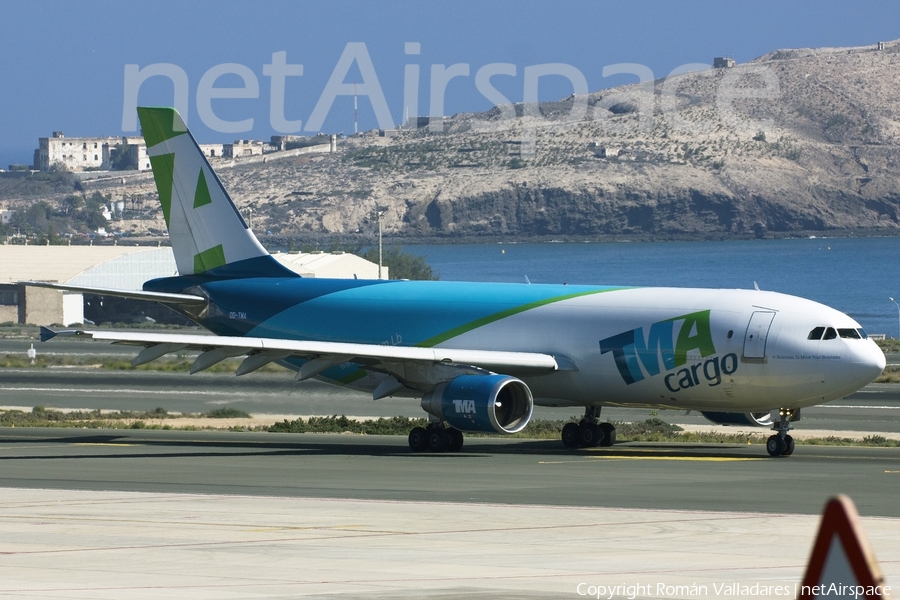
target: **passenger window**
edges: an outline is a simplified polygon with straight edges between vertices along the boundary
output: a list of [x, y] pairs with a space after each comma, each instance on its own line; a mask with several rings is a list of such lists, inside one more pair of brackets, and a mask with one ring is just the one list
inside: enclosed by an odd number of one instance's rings
[[823, 339], [826, 340], [834, 339], [837, 337], [837, 333], [834, 328], [830, 327], [828, 327], [825, 332]]
[[812, 329], [808, 336], [808, 340], [820, 340], [825, 330], [825, 327], [816, 327]]
[[868, 339], [868, 335], [866, 333], [863, 328], [860, 328], [857, 330], [860, 335], [862, 339]]
[[860, 339], [860, 335], [856, 329], [848, 328], [842, 328], [837, 330], [841, 338], [850, 339]]

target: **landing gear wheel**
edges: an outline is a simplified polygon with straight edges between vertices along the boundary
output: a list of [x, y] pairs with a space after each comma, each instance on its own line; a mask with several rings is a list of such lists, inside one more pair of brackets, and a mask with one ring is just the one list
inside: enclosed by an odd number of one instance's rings
[[464, 436], [460, 430], [453, 428], [446, 429], [449, 439], [448, 450], [451, 452], [458, 452], [462, 449], [464, 442]]
[[782, 408], [778, 412], [778, 419], [773, 424], [773, 428], [777, 433], [768, 438], [767, 443], [767, 452], [772, 456], [789, 456], [793, 454], [795, 447], [795, 441], [788, 433], [789, 430], [793, 429], [792, 422], [800, 419], [800, 409]]
[[433, 452], [445, 452], [449, 449], [450, 441], [450, 437], [446, 429], [440, 426], [431, 427], [428, 436], [428, 449]]
[[790, 456], [794, 452], [795, 446], [795, 442], [791, 435], [787, 435], [784, 440], [785, 444], [785, 448], [781, 455], [784, 456]]
[[772, 435], [767, 440], [766, 448], [770, 456], [780, 456], [784, 454], [787, 447], [786, 441], [778, 435]]
[[582, 447], [592, 447], [599, 446], [603, 440], [603, 432], [597, 424], [585, 422], [580, 427], [580, 439]]
[[568, 448], [574, 449], [579, 447], [581, 442], [580, 429], [578, 423], [570, 422], [563, 427], [561, 434], [561, 438], [564, 445]]
[[598, 425], [603, 435], [600, 446], [605, 447], [611, 447], [615, 443], [616, 437], [616, 428], [610, 423], [606, 422]]
[[429, 443], [428, 434], [424, 428], [420, 427], [415, 427], [410, 431], [408, 439], [410, 448], [416, 452], [421, 452], [427, 449]]

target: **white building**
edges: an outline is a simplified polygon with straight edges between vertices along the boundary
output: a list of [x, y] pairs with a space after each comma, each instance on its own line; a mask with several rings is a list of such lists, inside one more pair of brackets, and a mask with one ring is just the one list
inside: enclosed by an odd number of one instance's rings
[[42, 171], [48, 171], [55, 166], [74, 172], [84, 171], [90, 169], [110, 170], [113, 151], [125, 151], [129, 156], [128, 164], [131, 169], [146, 170], [151, 167], [143, 138], [139, 136], [66, 138], [63, 132], [57, 131], [50, 137], [39, 138], [39, 146], [34, 153], [34, 169]]
[[223, 153], [226, 158], [237, 158], [258, 155], [263, 155], [265, 146], [262, 141], [254, 140], [236, 140], [231, 144], [223, 144]]
[[209, 158], [221, 158], [225, 156], [225, 144], [198, 144], [202, 153]]

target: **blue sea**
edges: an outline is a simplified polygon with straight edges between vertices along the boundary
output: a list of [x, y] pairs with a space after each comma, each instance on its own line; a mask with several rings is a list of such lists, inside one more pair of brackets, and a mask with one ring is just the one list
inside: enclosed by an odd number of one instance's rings
[[900, 336], [900, 310], [888, 297], [900, 301], [900, 238], [818, 238], [804, 239], [698, 242], [522, 243], [459, 245], [426, 245], [404, 246], [404, 251], [423, 256], [442, 280], [512, 282], [553, 283], [754, 289], [754, 281], [762, 289], [805, 297], [833, 307], [852, 316], [870, 333], [882, 333], [892, 337]]

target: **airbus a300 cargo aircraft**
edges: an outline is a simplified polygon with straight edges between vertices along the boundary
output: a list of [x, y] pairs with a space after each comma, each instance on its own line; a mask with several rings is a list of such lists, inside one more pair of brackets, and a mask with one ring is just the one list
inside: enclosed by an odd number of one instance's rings
[[623, 406], [700, 411], [715, 423], [773, 426], [766, 448], [772, 456], [791, 455], [795, 445], [788, 432], [803, 408], [840, 398], [870, 383], [884, 369], [885, 356], [854, 319], [822, 304], [784, 294], [754, 290], [699, 289], [370, 280], [328, 280], [299, 277], [272, 258], [250, 230], [175, 109], [138, 108], [139, 116], [180, 276], [146, 281], [141, 292], [31, 283], [83, 292], [155, 300], [171, 307], [208, 329], [213, 336], [88, 330], [44, 331], [44, 336], [71, 335], [143, 347], [132, 362], [136, 366], [184, 349], [200, 350], [190, 372], [198, 372], [228, 357], [246, 356], [236, 372], [239, 377], [275, 361], [296, 371], [298, 381], [312, 377], [372, 394], [375, 400], [391, 395], [418, 398], [432, 421], [428, 428], [414, 428], [408, 438], [412, 450], [458, 451], [463, 445], [462, 432], [518, 433], [526, 426], [535, 406], [585, 406], [584, 420], [564, 426], [561, 441], [570, 448], [613, 444], [614, 426], [599, 421], [601, 406]]

